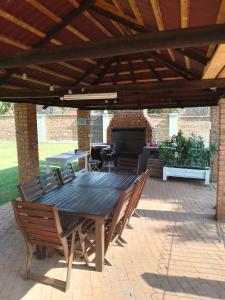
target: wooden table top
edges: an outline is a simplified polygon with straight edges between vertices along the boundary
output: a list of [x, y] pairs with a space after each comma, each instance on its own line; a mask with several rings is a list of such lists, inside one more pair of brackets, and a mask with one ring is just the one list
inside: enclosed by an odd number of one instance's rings
[[105, 217], [110, 214], [118, 201], [122, 190], [126, 190], [135, 180], [136, 176], [119, 175], [110, 173], [88, 172], [90, 173], [84, 173], [81, 177], [54, 190], [35, 201], [36, 203], [51, 204], [55, 204], [59, 210], [86, 216], [94, 217]]
[[117, 189], [121, 191], [125, 191], [128, 188], [134, 183], [138, 176], [134, 175], [124, 175], [115, 173], [97, 172], [92, 171], [92, 172], [85, 173], [83, 174], [75, 180], [74, 179], [74, 184], [76, 185], [92, 187], [105, 188]]

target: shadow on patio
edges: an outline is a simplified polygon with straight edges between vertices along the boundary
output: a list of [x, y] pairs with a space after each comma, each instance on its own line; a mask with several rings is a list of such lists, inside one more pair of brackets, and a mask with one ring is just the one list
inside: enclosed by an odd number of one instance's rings
[[[76, 262], [72, 270], [70, 290], [65, 294], [55, 288], [30, 281], [25, 282], [23, 278], [26, 255], [26, 248], [22, 237], [16, 227], [11, 207], [8, 203], [0, 207], [0, 265], [1, 269], [0, 278], [0, 300], [24, 300], [37, 299], [41, 300], [104, 299], [152, 299], [156, 300], [187, 299], [211, 299], [215, 298], [225, 299], [225, 284], [224, 249], [217, 237], [215, 222], [213, 218], [214, 211], [212, 208], [215, 200], [215, 190], [201, 185], [174, 181], [164, 182], [150, 178], [147, 184], [138, 208], [142, 218], [132, 218], [131, 223], [135, 230], [125, 230], [124, 237], [128, 244], [123, 247], [112, 246], [107, 254], [107, 258], [113, 266], [105, 266], [104, 272], [96, 272]], [[49, 276], [64, 279], [66, 274], [64, 263], [58, 255], [41, 261], [34, 260], [33, 267], [36, 272], [44, 273], [48, 271]]]

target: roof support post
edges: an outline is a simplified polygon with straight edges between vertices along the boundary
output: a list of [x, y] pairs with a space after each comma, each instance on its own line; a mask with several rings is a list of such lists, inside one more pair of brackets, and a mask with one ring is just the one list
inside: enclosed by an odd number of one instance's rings
[[22, 184], [34, 178], [39, 175], [39, 162], [38, 143], [37, 124], [36, 109], [36, 105], [32, 104], [26, 104], [15, 104], [15, 122], [16, 132], [17, 150], [19, 173], [19, 182]]

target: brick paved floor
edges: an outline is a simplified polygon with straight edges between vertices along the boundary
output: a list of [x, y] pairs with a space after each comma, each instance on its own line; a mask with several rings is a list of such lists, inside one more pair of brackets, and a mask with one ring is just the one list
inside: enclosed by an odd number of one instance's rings
[[[214, 187], [208, 187], [188, 181], [174, 181], [163, 182], [159, 180], [153, 179], [148, 182], [138, 209], [141, 218], [132, 218], [131, 222], [135, 230], [126, 229], [124, 237], [128, 243], [124, 248], [113, 246], [108, 253], [107, 258], [113, 266], [105, 266], [104, 272], [98, 273], [89, 269], [79, 263], [75, 263], [72, 271], [71, 286], [70, 290], [65, 294], [54, 288], [30, 281], [24, 281], [22, 277], [24, 272], [25, 258], [25, 246], [20, 233], [16, 228], [10, 205], [0, 206], [0, 300], [15, 300], [19, 299], [44, 300], [116, 299], [152, 299], [156, 300], [199, 299], [225, 299], [225, 251], [223, 245], [219, 242], [214, 219], [215, 191]], [[36, 271], [60, 278], [64, 278], [66, 273], [64, 262], [60, 257], [54, 256], [53, 258], [42, 261], [34, 261], [33, 267]]]

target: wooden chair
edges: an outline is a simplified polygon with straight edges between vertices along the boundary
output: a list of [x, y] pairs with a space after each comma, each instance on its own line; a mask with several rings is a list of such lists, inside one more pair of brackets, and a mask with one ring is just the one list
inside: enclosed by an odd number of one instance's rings
[[45, 193], [47, 193], [61, 186], [62, 184], [58, 175], [58, 173], [55, 168], [54, 170], [52, 170], [48, 173], [42, 176], [40, 176], [40, 180]]
[[138, 158], [128, 157], [123, 156], [119, 156], [117, 162], [116, 171], [117, 173], [128, 174], [137, 174], [138, 170]]
[[149, 176], [150, 171], [148, 170], [146, 170], [145, 173], [141, 173], [143, 174], [139, 177], [138, 184], [137, 188], [134, 194], [134, 200], [133, 198], [131, 209], [128, 216], [128, 223], [130, 219], [131, 217], [131, 216], [135, 214], [136, 216], [140, 216], [139, 215], [135, 213], [135, 211], [138, 205], [144, 188], [147, 180]]
[[34, 179], [31, 180], [24, 184], [21, 184], [17, 186], [20, 196], [23, 201], [33, 202], [35, 200], [39, 198], [45, 194], [45, 190], [44, 189], [41, 181], [39, 176]]
[[[78, 235], [80, 241], [83, 257], [87, 259], [86, 253], [84, 247], [84, 240], [82, 234], [81, 227], [84, 220], [74, 217], [69, 223], [68, 220], [66, 225], [60, 222], [60, 218], [56, 207], [49, 205], [30, 203], [29, 202], [13, 200], [12, 204], [14, 211], [16, 220], [19, 228], [22, 232], [27, 246], [27, 250], [28, 254], [25, 275], [25, 280], [30, 279], [47, 284], [52, 285], [65, 291], [69, 288], [71, 271], [74, 254], [76, 236]], [[66, 281], [59, 280], [36, 274], [30, 272], [33, 253], [33, 246], [44, 247], [62, 251], [67, 262], [67, 270]]]
[[56, 171], [58, 175], [59, 179], [61, 183], [61, 185], [62, 185], [69, 182], [74, 180], [75, 179], [76, 179], [75, 173], [73, 167], [71, 163], [69, 163], [66, 167], [58, 169], [56, 169]]
[[[117, 205], [112, 214], [105, 222], [105, 253], [106, 253], [110, 245], [111, 244], [117, 240], [120, 234], [120, 229], [124, 221], [124, 219], [126, 215], [126, 213], [129, 209], [129, 205], [131, 202], [132, 197], [135, 189], [135, 185], [133, 185], [124, 192], [122, 192], [119, 200]], [[82, 227], [82, 231], [85, 235], [85, 239], [86, 249], [89, 256], [93, 254], [95, 251], [95, 223], [91, 220], [86, 220], [83, 225]]]

